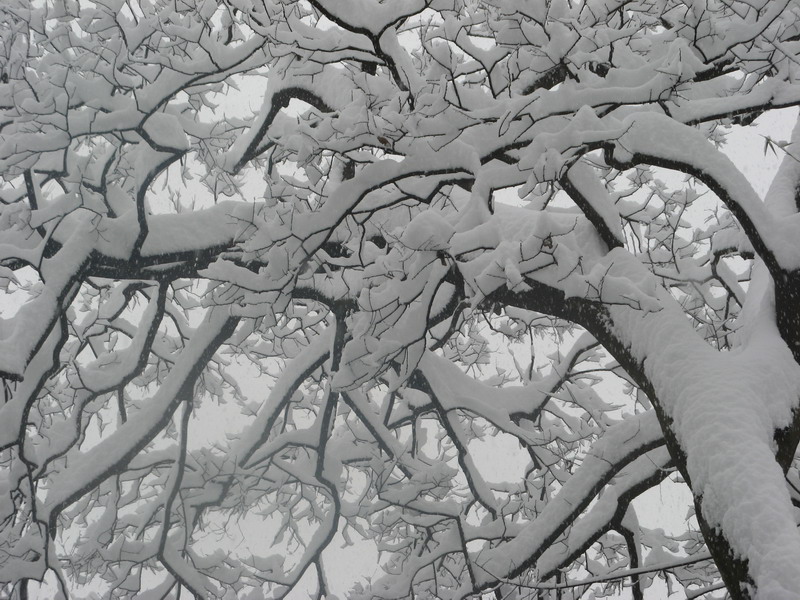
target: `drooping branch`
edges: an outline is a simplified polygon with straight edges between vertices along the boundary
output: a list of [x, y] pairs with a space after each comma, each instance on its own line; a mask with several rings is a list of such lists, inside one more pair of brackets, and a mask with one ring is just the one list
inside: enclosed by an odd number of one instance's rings
[[88, 451], [72, 457], [68, 466], [55, 479], [41, 511], [42, 517], [54, 530], [59, 511], [95, 487], [112, 473], [128, 464], [167, 424], [184, 397], [192, 395], [197, 378], [217, 349], [231, 334], [239, 320], [228, 315], [224, 309], [210, 310], [203, 326], [196, 333], [161, 386], [146, 407], [133, 415], [112, 434]]

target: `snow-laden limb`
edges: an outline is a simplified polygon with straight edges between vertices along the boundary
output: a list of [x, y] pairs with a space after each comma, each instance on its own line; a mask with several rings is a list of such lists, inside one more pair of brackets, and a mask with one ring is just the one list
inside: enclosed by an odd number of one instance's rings
[[620, 216], [618, 210], [612, 205], [612, 201], [605, 187], [601, 184], [589, 165], [582, 161], [578, 162], [570, 168], [565, 177], [561, 179], [561, 184], [595, 227], [603, 239], [610, 248], [622, 246], [624, 238]]
[[83, 368], [78, 368], [76, 375], [79, 379], [81, 384], [94, 394], [100, 394], [120, 387], [138, 371], [147, 359], [145, 352], [151, 345], [160, 324], [166, 299], [166, 286], [160, 286], [159, 290], [150, 300], [135, 335], [131, 338], [131, 344], [121, 351], [114, 351], [103, 354], [95, 361]]
[[[800, 255], [793, 244], [787, 242], [795, 237], [799, 225], [796, 218], [778, 219], [764, 204], [744, 175], [723, 152], [714, 148], [700, 132], [661, 115], [647, 114], [636, 116], [625, 122], [625, 131], [613, 145], [612, 160], [620, 164], [635, 164], [641, 162], [648, 162], [688, 173], [698, 178], [717, 194], [737, 219], [752, 245], [774, 273], [797, 270], [800, 266]], [[650, 141], [656, 137], [662, 142], [655, 147]]]
[[646, 452], [664, 443], [658, 421], [652, 411], [631, 416], [609, 429], [603, 437], [595, 443], [580, 467], [539, 515], [530, 523], [523, 527], [514, 539], [497, 547], [484, 549], [470, 558], [476, 563], [480, 588], [486, 588], [497, 582], [514, 577], [527, 568], [535, 564], [538, 559], [565, 530], [576, 516], [589, 506], [597, 493], [604, 486], [627, 464], [637, 459]]
[[662, 481], [668, 474], [668, 467], [671, 459], [666, 448], [661, 447], [644, 454], [622, 469], [602, 491], [597, 502], [582, 515], [571, 528], [563, 541], [552, 545], [541, 555], [536, 564], [536, 569], [542, 580], [550, 579], [558, 570], [569, 564], [588, 549], [602, 534], [610, 528], [623, 529], [623, 521], [632, 499], [642, 491], [651, 488], [654, 481]]
[[42, 342], [52, 330], [65, 306], [70, 303], [92, 248], [93, 227], [89, 216], [85, 215], [76, 231], [55, 256], [43, 259], [40, 268], [42, 282], [34, 297], [19, 310], [12, 320], [0, 320], [0, 374], [11, 379], [21, 379], [25, 369]]
[[26, 413], [35, 399], [48, 375], [55, 368], [55, 358], [59, 349], [65, 340], [64, 323], [59, 321], [51, 330], [27, 366], [24, 379], [17, 386], [12, 396], [0, 409], [0, 424], [0, 448], [7, 448], [19, 442], [19, 433], [22, 428]]
[[196, 596], [214, 598], [220, 596], [219, 588], [213, 585], [206, 576], [205, 576], [188, 561], [184, 558], [169, 543], [163, 550], [160, 557], [165, 566], [175, 577], [177, 581], [188, 589]]
[[[786, 9], [789, 2], [785, 0], [780, 0], [776, 2], [757, 2], [753, 4], [742, 3], [752, 9], [747, 11], [745, 18], [740, 20], [726, 19], [719, 23], [715, 19], [713, 23], [719, 29], [719, 34], [715, 35], [710, 32], [698, 42], [698, 48], [703, 54], [704, 59], [709, 62], [720, 59], [725, 53], [739, 44], [745, 43], [762, 35], [768, 40], [776, 34], [767, 32], [768, 28], [777, 29], [780, 24], [780, 16]], [[694, 11], [699, 10], [695, 6]]]
[[544, 443], [544, 438], [518, 425], [519, 418], [535, 420], [550, 399], [559, 396], [559, 391], [569, 378], [573, 369], [583, 353], [592, 350], [597, 343], [590, 335], [584, 334], [572, 347], [569, 353], [553, 366], [547, 375], [522, 386], [493, 387], [466, 375], [450, 361], [431, 352], [426, 352], [419, 364], [419, 370], [424, 376], [442, 408], [447, 414], [459, 410], [484, 418], [500, 430], [515, 436], [523, 443], [533, 445]]
[[[717, 353], [694, 338], [681, 313], [671, 307], [648, 315], [621, 315], [622, 310], [611, 309], [615, 331], [631, 343], [631, 353], [640, 360], [661, 405], [673, 422], [674, 435], [687, 456], [686, 470], [705, 519], [711, 528], [718, 528], [731, 539], [734, 553], [747, 560], [757, 589], [789, 594], [800, 588], [796, 571], [788, 566], [791, 561], [800, 559], [800, 537], [795, 529], [777, 525], [792, 521], [792, 509], [782, 470], [776, 461], [773, 438], [775, 431], [787, 426], [800, 393], [800, 374], [797, 366], [774, 326], [764, 322], [739, 349], [727, 355]], [[681, 381], [675, 381], [674, 372], [681, 373]]]
[[[284, 368], [266, 400], [245, 431], [232, 441], [218, 477], [209, 481], [187, 470], [182, 494], [188, 496], [183, 505], [186, 527], [202, 530], [201, 522], [216, 509], [224, 508], [227, 496], [238, 485], [242, 485], [242, 479], [252, 477], [254, 481], [262, 479], [264, 470], [275, 469], [275, 473], [266, 478], [267, 482], [279, 472], [294, 474], [310, 487], [321, 487], [322, 483], [278, 457], [284, 449], [294, 447], [318, 448], [324, 420], [319, 416], [314, 427], [307, 429], [286, 431], [276, 436], [274, 431], [275, 423], [291, 409], [291, 402], [308, 378], [326, 362], [332, 349], [333, 330], [329, 327]], [[315, 524], [315, 532], [307, 543], [302, 561], [290, 567], [277, 560], [279, 554], [252, 557], [248, 576], [286, 586], [285, 594], [301, 579], [329, 540], [330, 531], [336, 524], [335, 511], [330, 512], [324, 524]], [[328, 402], [335, 402], [335, 397], [328, 395]], [[319, 412], [324, 412], [324, 403]]]
[[348, 92], [353, 93], [354, 87], [342, 86], [342, 75], [328, 68], [320, 73], [315, 73], [288, 79], [270, 78], [262, 107], [254, 122], [244, 135], [238, 137], [224, 158], [227, 169], [233, 172], [240, 170], [248, 161], [262, 152], [269, 146], [262, 142], [270, 127], [278, 116], [281, 110], [286, 108], [293, 99], [301, 100], [324, 112], [330, 112], [346, 103]]
[[204, 596], [215, 597], [219, 595], [219, 590], [203, 574], [198, 571], [192, 563], [184, 559], [176, 549], [182, 538], [184, 545], [182, 552], [186, 553], [185, 543], [186, 539], [185, 533], [180, 536], [180, 526], [174, 536], [170, 534], [172, 523], [172, 513], [175, 502], [178, 497], [185, 470], [186, 464], [189, 425], [192, 409], [192, 402], [187, 398], [183, 402], [178, 445], [177, 450], [178, 455], [175, 460], [165, 492], [165, 498], [163, 506], [163, 516], [158, 545], [158, 553], [160, 561], [182, 586], [187, 587], [194, 596]]
[[781, 149], [785, 154], [780, 162], [778, 169], [770, 185], [763, 203], [776, 218], [789, 218], [797, 213], [797, 203], [796, 198], [797, 182], [800, 178], [800, 162], [796, 153], [800, 144], [800, 119], [797, 119], [793, 128], [789, 140], [781, 145]]
[[466, 478], [470, 489], [474, 497], [492, 516], [496, 516], [499, 508], [488, 484], [477, 468], [475, 462], [468, 449], [468, 426], [461, 422], [458, 414], [445, 396], [443, 402], [440, 393], [446, 391], [445, 387], [432, 383], [430, 386], [432, 403], [436, 406], [439, 419], [442, 425], [457, 451], [459, 465]]
[[224, 308], [210, 310], [202, 326], [197, 331], [154, 396], [135, 414], [108, 437], [86, 452], [77, 451], [71, 455], [68, 466], [54, 477], [41, 511], [42, 518], [49, 523], [68, 503], [73, 502], [131, 459], [143, 449], [169, 420], [185, 396], [191, 396], [197, 378], [216, 349], [232, 332], [238, 320], [229, 316]]
[[238, 438], [233, 450], [233, 455], [238, 463], [242, 466], [251, 461], [254, 454], [266, 441], [280, 412], [290, 400], [292, 395], [302, 384], [304, 380], [328, 358], [333, 340], [333, 331], [329, 329], [322, 335], [318, 336], [310, 346], [304, 350], [303, 354], [295, 359], [283, 369], [281, 376], [275, 383], [272, 388], [268, 399], [246, 431]]
[[[709, 526], [746, 541], [732, 550], [740, 557], [751, 562], [751, 572], [757, 586], [782, 586], [785, 590], [795, 589], [794, 575], [782, 558], [796, 554], [800, 539], [793, 528], [775, 528], [774, 514], [785, 523], [791, 519], [791, 505], [773, 447], [774, 432], [789, 426], [800, 390], [797, 365], [774, 325], [769, 323], [770, 306], [762, 308], [758, 330], [751, 333], [748, 342], [732, 353], [722, 354], [709, 347], [697, 337], [674, 300], [648, 282], [649, 277], [638, 262], [628, 260], [620, 251], [611, 251], [617, 271], [617, 281], [640, 282], [639, 289], [650, 289], [653, 295], [649, 310], [641, 310], [629, 303], [609, 303], [602, 309], [606, 315], [592, 326], [590, 317], [584, 322], [598, 339], [609, 347], [622, 362], [646, 378], [679, 448], [686, 455], [685, 470]], [[759, 481], [759, 489], [769, 490], [769, 501], [750, 503], [743, 489], [754, 481]], [[553, 265], [521, 272], [529, 278], [554, 283], [547, 271], [557, 269]], [[735, 451], [733, 447], [747, 444], [748, 454]], [[777, 552], [770, 562], [765, 562], [764, 555], [771, 551]], [[570, 296], [568, 279], [562, 278], [561, 285]], [[534, 291], [530, 293], [532, 306], [538, 306]], [[606, 284], [610, 287], [616, 283], [609, 278]], [[571, 243], [566, 235], [561, 243]]]
[[427, 5], [420, 0], [415, 0], [396, 3], [390, 6], [369, 0], [345, 0], [345, 2], [331, 2], [327, 0], [314, 0], [313, 4], [334, 22], [354, 31], [362, 31], [370, 37], [377, 37], [390, 26], [403, 20], [410, 16], [423, 10]]
[[[104, 328], [96, 321], [86, 326], [82, 334], [99, 358], [82, 368], [77, 365], [65, 375], [73, 385], [72, 398], [62, 404], [71, 408], [60, 421], [53, 419], [47, 435], [36, 440], [36, 444], [31, 444], [26, 451], [41, 473], [49, 463], [68, 452], [81, 439], [81, 422], [87, 418], [87, 407], [91, 415], [96, 409], [91, 406], [98, 397], [115, 390], [120, 394], [120, 390], [137, 375], [148, 361], [148, 356], [160, 325], [166, 299], [166, 288], [162, 285], [159, 290], [154, 290], [138, 328], [131, 327], [129, 331], [131, 344], [122, 350], [105, 351], [104, 344], [98, 342], [92, 333]], [[98, 320], [107, 322], [116, 329], [120, 321], [116, 316], [122, 313], [129, 301], [127, 294], [141, 286], [135, 285], [114, 287], [110, 301], [100, 305], [97, 314]], [[49, 392], [55, 396], [62, 396], [64, 391], [51, 388]], [[31, 383], [41, 386], [42, 382], [32, 378]], [[25, 396], [23, 391], [17, 401]]]

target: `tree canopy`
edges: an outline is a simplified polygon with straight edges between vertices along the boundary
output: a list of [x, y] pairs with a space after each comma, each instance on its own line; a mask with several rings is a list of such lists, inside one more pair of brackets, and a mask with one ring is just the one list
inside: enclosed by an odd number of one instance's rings
[[[575, 598], [624, 592], [644, 599], [659, 579], [695, 598], [717, 589], [735, 599], [800, 599], [800, 475], [795, 457], [800, 434], [800, 132], [738, 152], [773, 152], [781, 163], [765, 197], [732, 158], [726, 140], [768, 112], [800, 105], [800, 4], [787, 0], [6, 0], [0, 4], [0, 353], [0, 582], [4, 593], [24, 599], [49, 585], [62, 597], [157, 598], [282, 598], [292, 591], [330, 596], [325, 555], [344, 542], [375, 548], [378, 573], [349, 590], [352, 599]], [[688, 485], [695, 503], [680, 536], [639, 524], [634, 500], [667, 479]]]

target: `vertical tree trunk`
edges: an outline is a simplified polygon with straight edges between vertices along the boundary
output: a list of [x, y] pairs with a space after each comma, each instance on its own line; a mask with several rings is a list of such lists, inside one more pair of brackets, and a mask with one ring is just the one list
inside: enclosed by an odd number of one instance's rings
[[749, 574], [749, 565], [748, 561], [736, 558], [727, 540], [722, 533], [709, 526], [703, 517], [701, 508], [702, 498], [695, 495], [694, 500], [696, 513], [699, 525], [707, 546], [713, 558], [729, 594], [732, 600], [752, 600], [753, 596], [749, 593], [754, 587], [754, 583]]

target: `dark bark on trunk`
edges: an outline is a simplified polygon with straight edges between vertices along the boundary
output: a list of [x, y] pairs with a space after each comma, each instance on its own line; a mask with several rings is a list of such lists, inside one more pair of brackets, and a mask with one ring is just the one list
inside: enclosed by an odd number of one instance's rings
[[[800, 365], [800, 273], [796, 272], [786, 275], [781, 279], [775, 281], [775, 300], [776, 322], [780, 335], [792, 353], [796, 362]], [[774, 437], [777, 448], [776, 459], [786, 474], [794, 458], [800, 439], [800, 406], [796, 406], [792, 414], [792, 423], [787, 427], [776, 431]]]
[[749, 562], [735, 557], [729, 543], [720, 532], [710, 527], [702, 515], [702, 497], [693, 493], [696, 515], [707, 546], [712, 556], [729, 593], [731, 600], [751, 600], [752, 597], [749, 590], [756, 588], [749, 574]]
[[[550, 314], [579, 324], [587, 329], [620, 364], [651, 400], [659, 421], [668, 450], [676, 467], [693, 493], [697, 517], [708, 548], [715, 562], [732, 600], [752, 600], [750, 590], [756, 589], [749, 573], [748, 561], [736, 558], [730, 543], [721, 532], [709, 526], [702, 514], [702, 496], [695, 493], [688, 473], [686, 456], [675, 435], [672, 419], [663, 409], [641, 363], [632, 355], [629, 348], [614, 334], [611, 317], [600, 303], [573, 297], [567, 298], [562, 292], [546, 286], [528, 281], [534, 291], [521, 294], [504, 291], [490, 298], [502, 297], [501, 301], [507, 304]], [[779, 457], [793, 455], [800, 435], [800, 419], [796, 419], [783, 440], [784, 449], [779, 448]], [[800, 339], [800, 316], [797, 320], [798, 341]]]

